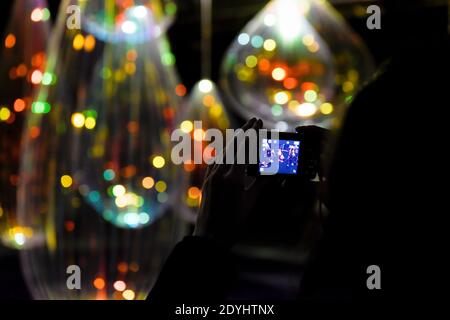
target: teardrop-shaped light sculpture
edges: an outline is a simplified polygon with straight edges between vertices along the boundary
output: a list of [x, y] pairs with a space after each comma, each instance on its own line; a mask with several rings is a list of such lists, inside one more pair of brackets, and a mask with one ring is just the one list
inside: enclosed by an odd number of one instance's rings
[[226, 101], [244, 118], [261, 117], [267, 125], [283, 130], [291, 129], [299, 125], [317, 125], [329, 128], [336, 114], [340, 113], [360, 85], [372, 75], [374, 69], [371, 57], [361, 40], [326, 0], [272, 0], [244, 29], [234, 41], [225, 57], [223, 65], [223, 83]]
[[[139, 0], [135, 1], [121, 0], [115, 0], [114, 3], [106, 1], [98, 1], [94, 2], [90, 1], [80, 3], [83, 9], [84, 15], [84, 29], [88, 32], [94, 35], [99, 39], [110, 42], [121, 41], [126, 36], [128, 42], [144, 37], [149, 36], [141, 32], [150, 32], [157, 36], [165, 32], [172, 25], [177, 10], [177, 6], [173, 0]], [[134, 30], [139, 23], [140, 20], [144, 19], [148, 11], [152, 11], [152, 26], [153, 30]], [[114, 9], [115, 21], [126, 21], [125, 24], [105, 22], [108, 17], [108, 11]]]
[[[125, 16], [117, 16], [116, 0], [107, 0], [97, 14], [104, 17], [105, 29], [114, 31], [106, 38], [87, 32], [89, 20], [85, 18], [81, 30], [66, 30], [66, 9], [73, 1], [62, 2], [55, 31], [49, 44], [47, 72], [53, 78], [50, 84], [42, 86], [33, 104], [24, 135], [19, 192], [20, 220], [37, 235], [30, 249], [22, 251], [22, 264], [28, 285], [34, 297], [40, 299], [144, 299], [154, 282], [160, 267], [178, 234], [179, 220], [168, 210], [173, 197], [175, 169], [170, 160], [170, 134], [176, 124], [174, 120], [178, 109], [177, 78], [174, 68], [174, 59], [164, 35], [156, 36], [152, 11], [146, 9], [145, 14], [135, 16], [135, 8], [141, 5], [136, 1], [125, 10]], [[81, 282], [82, 290], [68, 290], [66, 269], [72, 265], [79, 266], [82, 273]], [[90, 5], [98, 5], [98, 0], [82, 1], [82, 19], [85, 12], [92, 12]]]
[[162, 22], [160, 23], [162, 30], [163, 31], [164, 31], [170, 28], [174, 21], [178, 11], [178, 6], [175, 0], [160, 0], [161, 2], [160, 6], [162, 13], [162, 19], [161, 17]]
[[[183, 163], [183, 168], [185, 172], [181, 186], [181, 199], [184, 217], [189, 221], [195, 221], [196, 217], [196, 213], [201, 201], [201, 194], [203, 181], [207, 166], [205, 157], [214, 156], [216, 151], [207, 149], [210, 142], [204, 140], [206, 130], [211, 129], [219, 129], [225, 136], [225, 130], [230, 127], [230, 121], [223, 104], [216, 86], [210, 79], [203, 79], [194, 86], [187, 102], [186, 112], [180, 125], [180, 129], [186, 134], [190, 134], [192, 143], [191, 146], [192, 153], [191, 158]], [[194, 152], [203, 156], [201, 163], [195, 163]]]
[[0, 238], [3, 244], [12, 248], [23, 248], [26, 244], [28, 238], [32, 237], [32, 230], [20, 225], [17, 220], [16, 201], [16, 194], [19, 174], [19, 160], [21, 133], [26, 112], [30, 108], [33, 89], [42, 82], [47, 80], [44, 70], [46, 45], [50, 27], [50, 14], [45, 0], [16, 0], [13, 4], [11, 18], [2, 42], [2, 53], [0, 63]]

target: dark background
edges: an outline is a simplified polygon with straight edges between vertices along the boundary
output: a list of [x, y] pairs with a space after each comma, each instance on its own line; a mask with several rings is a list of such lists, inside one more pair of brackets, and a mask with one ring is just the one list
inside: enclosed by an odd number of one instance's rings
[[[168, 33], [172, 48], [177, 60], [177, 68], [183, 82], [189, 89], [201, 78], [200, 43], [200, 0], [179, 0], [178, 5], [178, 13], [174, 24]], [[264, 6], [269, 1], [265, 0], [213, 0], [213, 24], [212, 79], [217, 81], [219, 77], [222, 58], [228, 47], [234, 38], [243, 28]], [[393, 49], [386, 28], [379, 30], [367, 30], [365, 8], [371, 4], [378, 4], [383, 7], [383, 1], [367, 1], [340, 0], [331, 1], [339, 12], [344, 16], [352, 27], [365, 41], [378, 66], [392, 54]], [[7, 249], [0, 246], [0, 299], [30, 299], [20, 271], [18, 253]], [[9, 14], [13, 1], [0, 1], [0, 10], [4, 17], [0, 21], [0, 32], [3, 37]], [[60, 2], [59, 0], [49, 0], [53, 20], [54, 19]], [[428, 21], [421, 21], [421, 23], [428, 23]]]

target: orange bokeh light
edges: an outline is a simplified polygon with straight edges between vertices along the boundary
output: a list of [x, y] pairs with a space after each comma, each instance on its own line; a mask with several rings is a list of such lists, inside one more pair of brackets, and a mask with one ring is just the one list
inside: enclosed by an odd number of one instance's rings
[[106, 284], [104, 279], [103, 279], [99, 277], [94, 280], [93, 284], [96, 289], [100, 290], [104, 289]]
[[191, 172], [195, 170], [195, 164], [191, 161], [186, 161], [188, 162], [184, 163], [184, 170], [187, 172]]
[[16, 72], [16, 73], [18, 77], [22, 77], [26, 76], [28, 70], [25, 64], [21, 64], [17, 67]]
[[260, 71], [263, 72], [268, 72], [270, 69], [270, 61], [267, 59], [260, 59], [258, 66]]
[[178, 84], [180, 85], [177, 85], [175, 91], [178, 96], [183, 97], [186, 95], [187, 91], [186, 87], [182, 84]]
[[283, 84], [286, 89], [291, 90], [297, 87], [298, 83], [297, 79], [290, 77], [284, 80]]
[[188, 190], [188, 196], [193, 199], [195, 199], [199, 198], [201, 194], [201, 190], [199, 188], [195, 187], [190, 187]]
[[14, 47], [16, 43], [16, 37], [12, 34], [8, 34], [6, 38], [5, 39], [5, 47], [9, 49]]
[[24, 111], [24, 110], [26, 106], [26, 104], [24, 100], [22, 99], [16, 99], [14, 103], [14, 109], [16, 112], [20, 112]]

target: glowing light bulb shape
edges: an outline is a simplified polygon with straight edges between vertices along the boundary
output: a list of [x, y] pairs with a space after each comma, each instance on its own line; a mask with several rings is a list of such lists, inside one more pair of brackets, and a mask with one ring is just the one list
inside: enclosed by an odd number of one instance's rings
[[[172, 0], [160, 0], [160, 2], [159, 6], [161, 9], [162, 14], [159, 14], [162, 16], [161, 20], [162, 22], [160, 23], [163, 31], [168, 29], [173, 23], [175, 19], [176, 15], [178, 11], [178, 7], [176, 1]], [[156, 11], [158, 7], [155, 6], [153, 11]]]
[[[84, 29], [88, 32], [95, 35], [99, 39], [110, 42], [120, 42], [126, 37], [128, 42], [135, 41], [145, 41], [149, 35], [154, 36], [158, 36], [165, 32], [173, 22], [177, 10], [177, 6], [173, 0], [138, 0], [134, 1], [122, 0], [115, 0], [114, 2], [106, 1], [106, 5], [103, 1], [89, 1], [82, 3], [84, 14]], [[151, 28], [136, 28], [148, 19], [150, 13], [153, 21]], [[114, 15], [114, 20], [111, 20], [111, 10], [115, 10]]]
[[234, 41], [225, 57], [223, 65], [223, 83], [226, 101], [243, 117], [250, 118], [254, 116], [262, 118], [268, 125], [283, 130], [291, 129], [296, 126], [312, 124], [329, 127], [333, 118], [344, 109], [346, 103], [352, 96], [360, 85], [373, 74], [372, 60], [366, 48], [360, 39], [350, 28], [339, 14], [324, 0], [273, 0], [247, 25]]
[[[149, 36], [147, 40], [124, 36], [118, 41], [103, 41], [84, 30], [66, 30], [66, 8], [72, 1], [63, 1], [57, 23], [49, 45], [47, 70], [55, 79], [54, 83], [41, 87], [36, 97], [25, 128], [19, 191], [19, 219], [37, 235], [31, 248], [22, 253], [22, 264], [28, 285], [34, 297], [40, 299], [142, 299], [149, 291], [169, 250], [179, 234], [177, 217], [169, 211], [174, 185], [174, 167], [170, 160], [170, 133], [175, 125], [174, 119], [178, 106], [176, 91], [177, 79], [173, 66], [174, 60], [165, 37], [153, 38], [150, 33], [140, 28], [153, 28], [151, 10], [136, 28]], [[82, 271], [82, 290], [68, 290], [66, 268], [71, 265], [78, 265]], [[126, 22], [111, 14], [107, 18], [121, 25]], [[113, 5], [115, 1], [104, 1], [105, 5]]]
[[11, 18], [2, 42], [2, 52], [0, 64], [0, 239], [4, 245], [14, 248], [24, 248], [28, 239], [32, 236], [32, 230], [20, 225], [17, 220], [16, 201], [16, 193], [18, 181], [20, 145], [21, 136], [26, 110], [30, 108], [33, 88], [42, 82], [48, 80], [43, 68], [45, 63], [45, 50], [50, 25], [50, 14], [45, 0], [16, 0], [13, 5]]
[[[196, 152], [207, 157], [216, 155], [214, 151], [207, 148], [210, 142], [204, 141], [204, 135], [206, 130], [211, 129], [219, 129], [225, 136], [225, 130], [230, 127], [230, 121], [223, 104], [215, 84], [210, 79], [203, 79], [194, 86], [187, 103], [186, 114], [184, 115], [179, 127], [184, 132], [191, 135], [192, 147], [193, 155]], [[192, 155], [191, 159], [183, 164], [184, 170], [184, 175], [181, 190], [181, 199], [184, 216], [190, 221], [195, 221], [196, 213], [201, 201], [201, 192], [204, 176], [206, 172], [207, 165], [204, 161], [196, 164]], [[201, 128], [197, 127], [195, 122], [201, 122]]]

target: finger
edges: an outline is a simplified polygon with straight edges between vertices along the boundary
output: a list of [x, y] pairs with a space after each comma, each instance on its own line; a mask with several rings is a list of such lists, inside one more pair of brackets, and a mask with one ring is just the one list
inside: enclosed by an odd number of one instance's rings
[[[244, 162], [246, 165], [248, 162], [249, 157], [249, 153], [253, 150], [249, 150], [250, 146], [250, 142], [248, 134], [240, 143], [238, 147], [238, 151], [235, 155], [235, 164], [238, 164], [237, 158], [239, 154], [244, 154], [245, 157]], [[243, 132], [247, 132], [249, 130], [255, 130], [256, 132], [256, 139], [259, 136], [258, 131], [262, 128], [263, 124], [262, 120], [258, 118], [258, 120], [254, 122], [252, 126], [248, 128]]]
[[[249, 144], [249, 138], [250, 137], [246, 136], [243, 142], [241, 142], [238, 149], [236, 154], [235, 155], [234, 162], [230, 169], [229, 170], [228, 174], [231, 175], [236, 175], [237, 179], [242, 179], [242, 183], [244, 181], [246, 165], [248, 160], [247, 147]], [[238, 161], [240, 157], [244, 156], [243, 162], [245, 163], [240, 163], [243, 161]]]
[[245, 131], [252, 127], [253, 127], [253, 126], [257, 121], [257, 119], [255, 118], [250, 119], [246, 124], [245, 124], [240, 128]]
[[206, 180], [210, 175], [215, 165], [215, 163], [211, 163], [213, 164], [208, 165], [206, 171], [204, 179]]
[[[237, 143], [237, 137], [235, 136], [230, 143], [228, 143], [225, 150], [222, 155], [218, 155], [222, 157], [222, 164], [218, 164], [212, 169], [211, 174], [215, 174], [217, 172], [225, 172], [230, 169], [231, 165], [226, 163], [226, 157], [227, 153], [231, 153]], [[252, 118], [240, 128], [245, 131], [249, 128], [253, 126], [257, 121], [257, 119], [256, 118]]]
[[[229, 169], [229, 174], [233, 173], [239, 174], [243, 176], [245, 172], [246, 166], [248, 162], [249, 156], [247, 150], [250, 143], [248, 135], [244, 137], [246, 138], [236, 142], [240, 145], [236, 145], [237, 151], [234, 155], [234, 161], [232, 165]], [[258, 130], [262, 128], [263, 123], [261, 119], [256, 120], [258, 121], [249, 122], [244, 126], [242, 128], [245, 134], [249, 130], [256, 130], [256, 137], [258, 137]], [[244, 161], [238, 161], [240, 156], [244, 156]]]
[[[252, 118], [240, 128], [243, 132], [245, 132], [250, 128], [252, 128], [257, 121], [257, 119], [256, 118]], [[234, 142], [227, 145], [226, 151], [231, 150], [229, 151], [233, 150], [230, 148], [234, 148], [237, 140], [235, 139], [232, 141]], [[237, 147], [239, 147], [239, 146], [235, 146]]]
[[[252, 118], [247, 122], [239, 129], [241, 129], [245, 132], [246, 131], [250, 128], [251, 128], [257, 123], [257, 119], [256, 118]], [[225, 153], [226, 153], [227, 150], [231, 150], [232, 146], [234, 149], [235, 144], [234, 139], [233, 143], [230, 143], [227, 145]]]
[[263, 127], [263, 121], [260, 119], [259, 119], [254, 123], [253, 128], [253, 129], [258, 130], [262, 129]]

